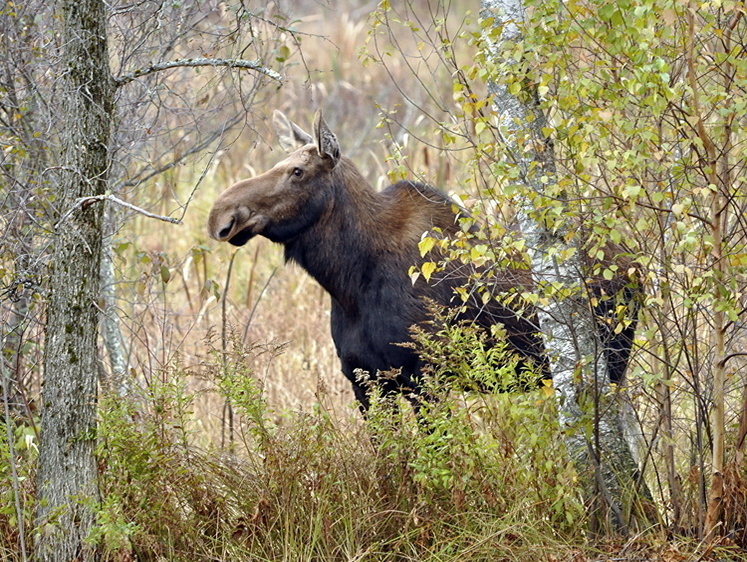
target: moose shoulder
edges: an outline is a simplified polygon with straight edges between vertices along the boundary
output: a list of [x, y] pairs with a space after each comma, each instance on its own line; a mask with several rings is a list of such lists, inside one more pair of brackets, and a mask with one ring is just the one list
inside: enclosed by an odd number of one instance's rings
[[[340, 154], [339, 143], [319, 113], [315, 118], [313, 137], [276, 110], [273, 121], [281, 146], [291, 154], [264, 174], [232, 185], [215, 202], [208, 220], [209, 233], [214, 239], [241, 246], [258, 234], [284, 246], [286, 259], [299, 263], [331, 296], [331, 331], [344, 374], [351, 381], [356, 397], [364, 410], [369, 404], [366, 389], [357, 378], [362, 370], [386, 393], [402, 390], [418, 394], [422, 362], [414, 347], [401, 344], [411, 342], [411, 327], [429, 320], [429, 301], [446, 307], [462, 301], [455, 298], [454, 289], [467, 279], [455, 269], [437, 283], [411, 282], [408, 269], [423, 262], [417, 247], [423, 233], [436, 228], [446, 237], [459, 231], [459, 211], [450, 199], [431, 187], [412, 182], [399, 182], [377, 193], [350, 160]], [[547, 365], [534, 311], [524, 308], [520, 313], [500, 305], [497, 300], [484, 307], [462, 307], [456, 318], [470, 320], [487, 329], [498, 322], [504, 326], [510, 348], [523, 358], [519, 365], [542, 372]], [[528, 271], [503, 270], [494, 280], [499, 292], [530, 284]], [[614, 360], [622, 363], [620, 372], [610, 376], [621, 378], [626, 365], [630, 340], [614, 344]], [[385, 372], [396, 376], [378, 376]]]

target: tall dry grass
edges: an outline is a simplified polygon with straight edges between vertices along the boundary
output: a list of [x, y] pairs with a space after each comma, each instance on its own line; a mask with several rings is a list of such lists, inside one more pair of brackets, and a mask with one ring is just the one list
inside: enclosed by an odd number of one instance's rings
[[[166, 214], [178, 206], [174, 201], [185, 201], [198, 185], [181, 227], [165, 224], [140, 216], [130, 217], [116, 242], [121, 283], [119, 289], [129, 345], [132, 376], [146, 382], [178, 359], [184, 364], [197, 368], [206, 354], [205, 340], [209, 333], [219, 338], [225, 329], [241, 335], [245, 342], [280, 345], [283, 351], [259, 354], [249, 366], [260, 379], [270, 404], [280, 410], [308, 411], [318, 401], [338, 415], [355, 415], [349, 383], [342, 376], [329, 332], [329, 301], [323, 290], [299, 268], [283, 264], [281, 248], [259, 238], [239, 249], [209, 240], [205, 228], [207, 213], [218, 194], [236, 181], [263, 172], [283, 157], [270, 126], [272, 110], [279, 109], [310, 131], [312, 114], [319, 108], [339, 138], [343, 152], [357, 163], [364, 175], [378, 189], [388, 184], [390, 173], [417, 175], [441, 183], [446, 190], [459, 191], [459, 179], [452, 158], [438, 151], [438, 141], [419, 142], [433, 137], [431, 124], [423, 119], [423, 113], [444, 118], [442, 99], [450, 95], [451, 82], [445, 75], [440, 99], [432, 99], [419, 87], [409, 65], [393, 56], [389, 65], [366, 64], [361, 55], [372, 27], [369, 16], [376, 2], [351, 3], [348, 9], [312, 2], [278, 3], [301, 37], [300, 51], [281, 88], [265, 92], [232, 142], [188, 165], [179, 166], [153, 180], [151, 206]], [[207, 401], [196, 416], [212, 432], [219, 426], [224, 407]], [[463, 17], [467, 8], [477, 10], [477, 1], [452, 12]], [[375, 47], [369, 39], [370, 48], [385, 48], [380, 37]], [[428, 3], [422, 2], [421, 10], [428, 11]]]
[[[298, 267], [283, 264], [282, 249], [260, 238], [239, 249], [210, 240], [204, 228], [211, 203], [233, 182], [266, 170], [283, 157], [270, 126], [271, 111], [278, 108], [308, 130], [314, 111], [322, 108], [344, 151], [378, 189], [400, 174], [422, 177], [448, 191], [469, 194], [477, 173], [462, 165], [459, 150], [443, 151], [433, 123], [448, 118], [452, 81], [436, 63], [439, 53], [421, 49], [411, 35], [370, 34], [376, 2], [333, 3], [307, 0], [275, 4], [301, 34], [300, 52], [290, 34], [285, 38], [294, 55], [284, 85], [258, 96], [242, 129], [232, 132], [231, 141], [153, 179], [139, 205], [167, 215], [192, 198], [180, 227], [132, 215], [115, 239], [119, 308], [129, 363], [130, 401], [109, 394], [103, 404], [100, 448], [102, 503], [95, 539], [108, 560], [467, 560], [716, 559], [736, 555], [709, 545], [669, 544], [664, 533], [654, 533], [643, 541], [611, 542], [596, 549], [583, 537], [583, 512], [571, 467], [563, 463], [563, 441], [552, 404], [540, 394], [473, 398], [447, 397], [431, 414], [435, 431], [422, 431], [406, 408], [375, 408], [369, 424], [362, 424], [347, 381], [342, 375], [329, 332], [329, 301], [323, 290]], [[33, 431], [19, 427], [18, 445], [32, 443], [20, 453], [28, 522], [33, 514]], [[420, 2], [411, 3], [423, 18], [449, 4], [450, 26], [460, 28], [467, 10], [478, 11], [479, 2]], [[18, 541], [7, 512], [0, 519], [1, 553], [4, 559], [18, 559], [11, 546]], [[387, 60], [386, 67], [365, 60], [364, 46]], [[471, 57], [466, 44], [460, 56]]]

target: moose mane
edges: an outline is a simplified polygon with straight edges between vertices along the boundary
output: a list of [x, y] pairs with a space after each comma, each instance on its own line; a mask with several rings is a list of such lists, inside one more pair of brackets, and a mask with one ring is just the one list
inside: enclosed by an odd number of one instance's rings
[[302, 266], [335, 298], [346, 308], [354, 307], [359, 294], [371, 281], [369, 274], [376, 266], [391, 269], [391, 275], [402, 274], [418, 261], [417, 244], [423, 234], [436, 226], [446, 231], [455, 227], [455, 215], [449, 198], [431, 186], [411, 181], [401, 181], [378, 192], [368, 183], [351, 160], [343, 157], [330, 176], [334, 195], [331, 205], [316, 224], [285, 245], [285, 258]]

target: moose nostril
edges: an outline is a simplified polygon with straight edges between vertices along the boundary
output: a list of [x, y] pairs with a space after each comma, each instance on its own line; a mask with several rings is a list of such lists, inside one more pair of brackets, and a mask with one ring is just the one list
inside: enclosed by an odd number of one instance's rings
[[219, 239], [224, 239], [228, 237], [233, 227], [235, 220], [236, 219], [232, 217], [230, 223], [225, 227], [218, 232]]

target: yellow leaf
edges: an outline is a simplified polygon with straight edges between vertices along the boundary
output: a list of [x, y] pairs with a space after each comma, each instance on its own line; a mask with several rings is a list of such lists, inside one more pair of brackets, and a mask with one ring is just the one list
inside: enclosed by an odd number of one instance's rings
[[552, 380], [546, 379], [542, 381], [543, 385], [541, 388], [541, 392], [545, 399], [549, 399], [553, 397], [555, 392], [552, 384]]
[[432, 262], [424, 262], [421, 267], [422, 274], [428, 282], [432, 274], [436, 269], [436, 263]]
[[421, 257], [423, 257], [432, 249], [436, 242], [435, 238], [429, 237], [425, 237], [418, 243], [418, 247], [420, 251]]
[[462, 302], [466, 302], [469, 298], [469, 294], [466, 289], [467, 288], [461, 287], [457, 287], [456, 286], [455, 291], [460, 297], [462, 301]]

